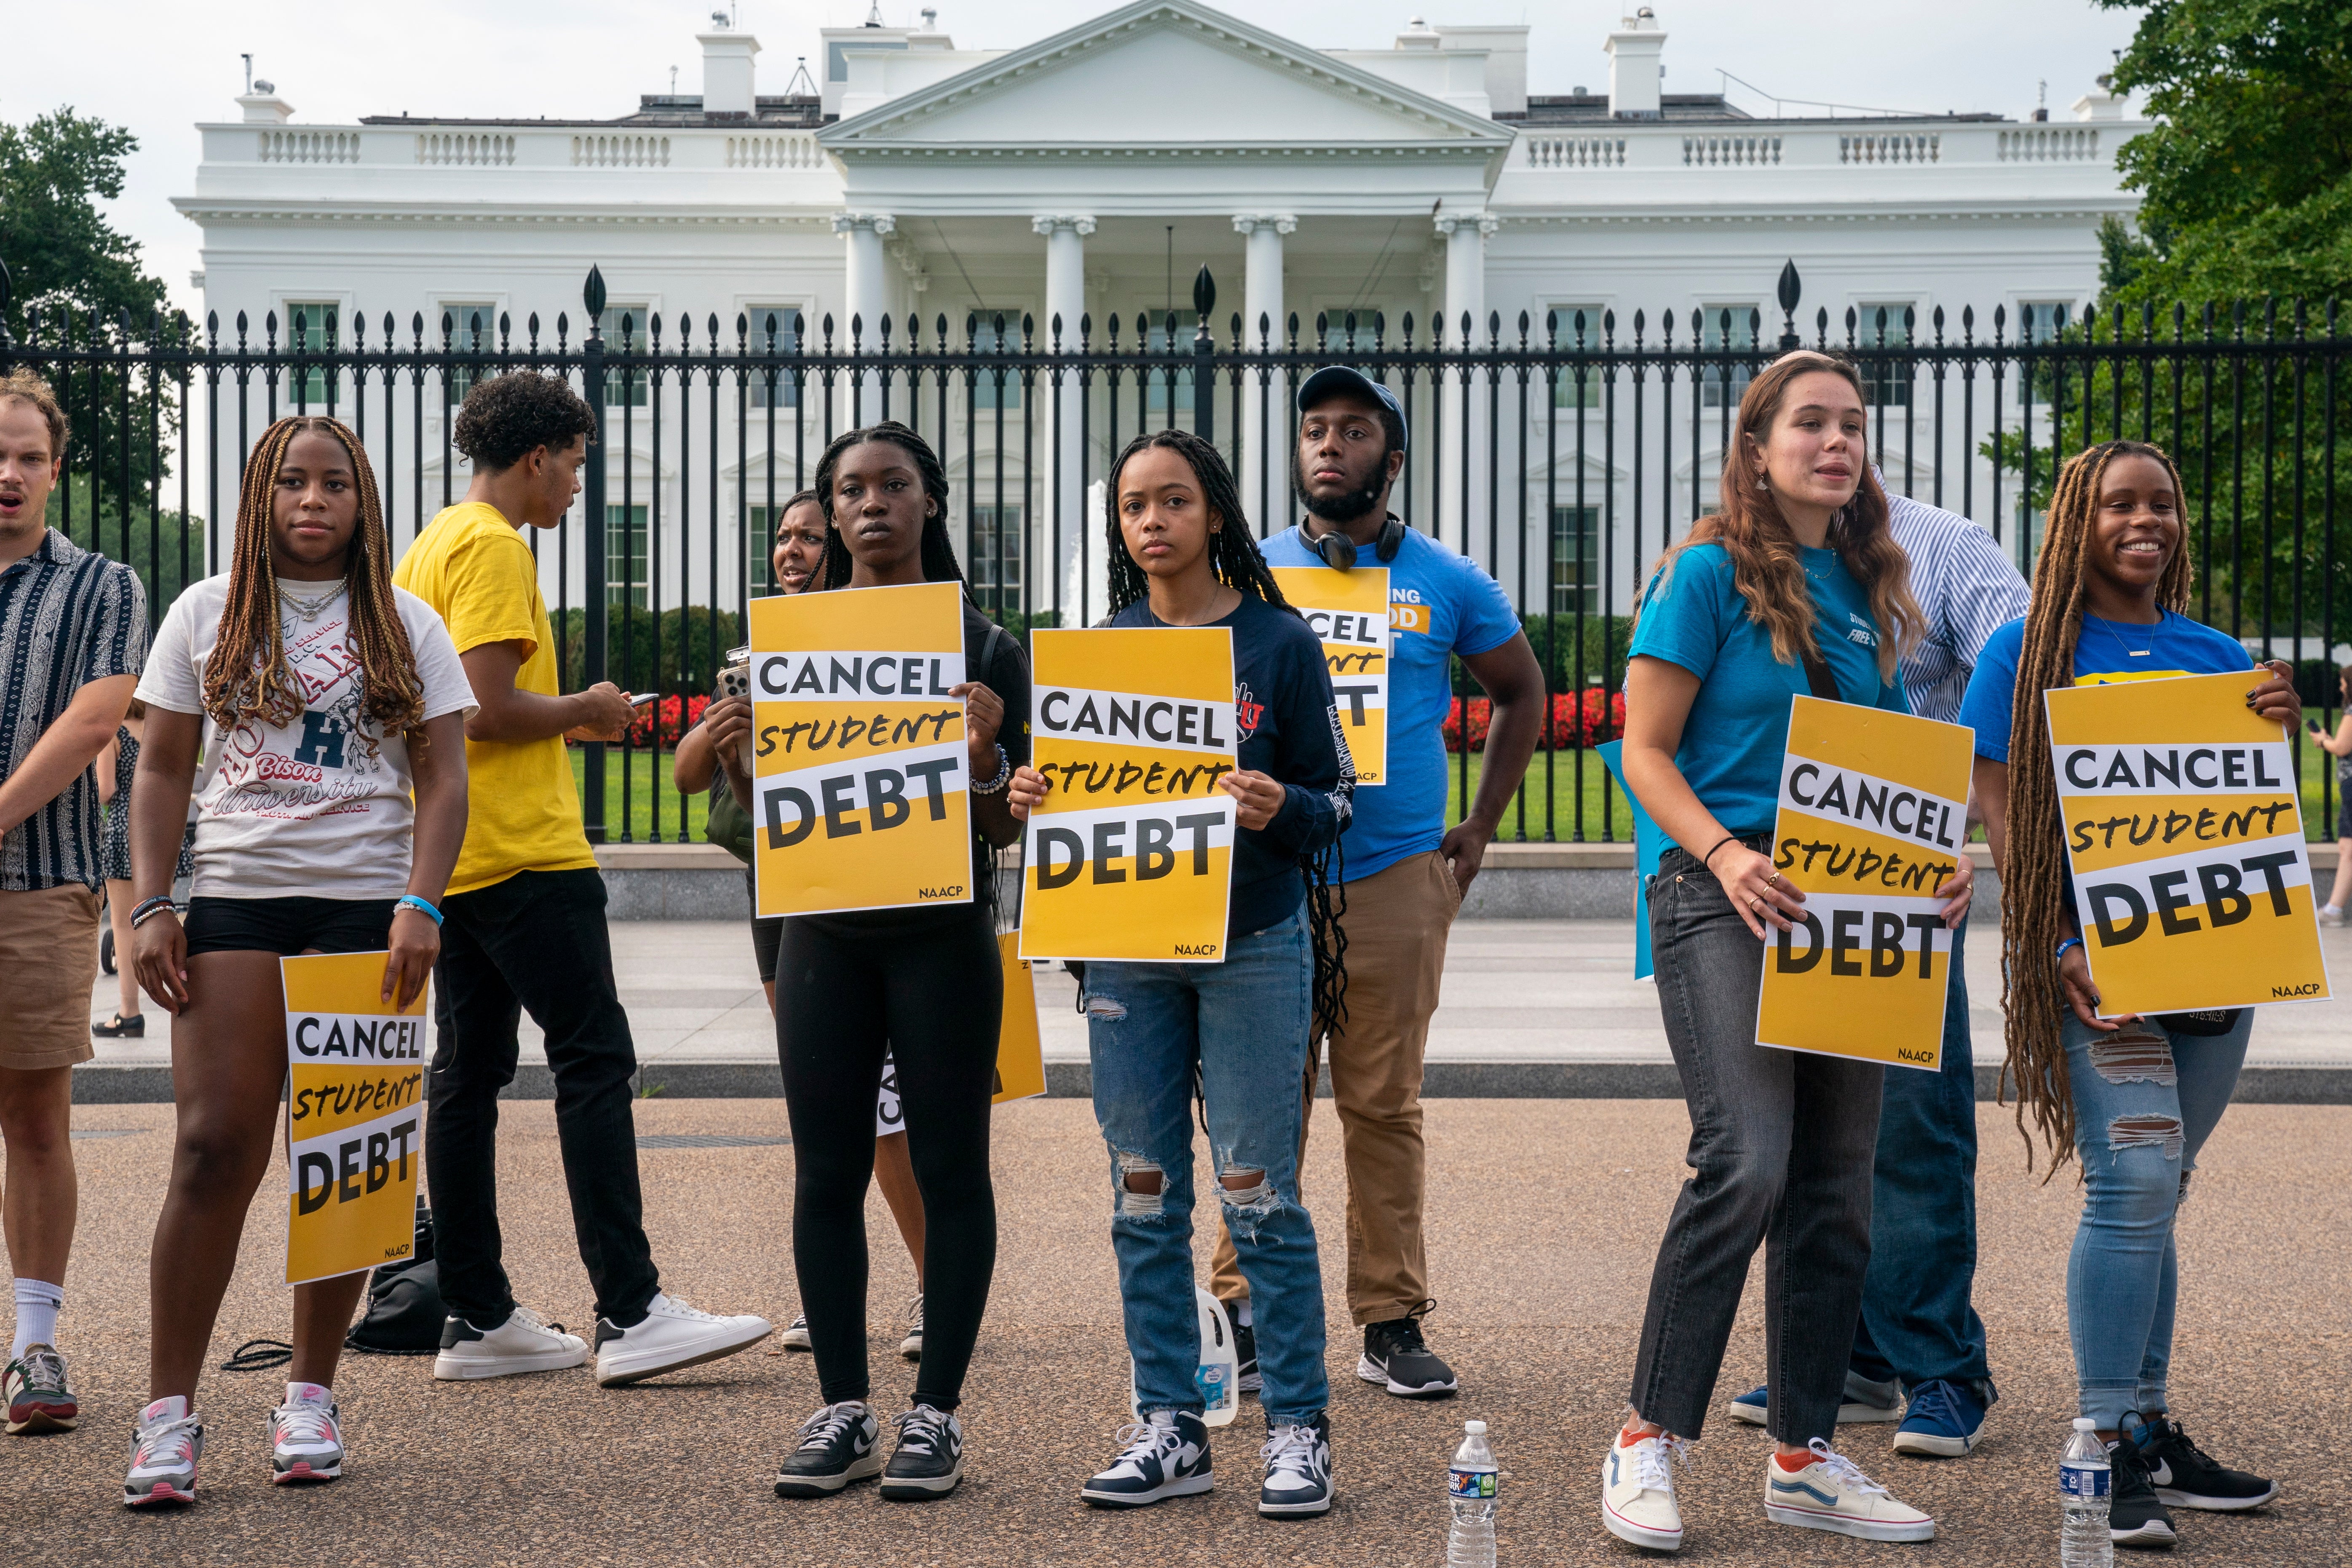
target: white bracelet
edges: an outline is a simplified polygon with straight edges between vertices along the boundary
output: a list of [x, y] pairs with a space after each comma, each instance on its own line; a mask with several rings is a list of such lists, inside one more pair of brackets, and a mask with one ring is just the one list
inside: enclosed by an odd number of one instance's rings
[[999, 771], [993, 777], [985, 783], [975, 783], [971, 785], [971, 791], [975, 795], [992, 796], [1003, 793], [1008, 786], [1013, 771], [1008, 753], [1000, 742], [994, 746], [1001, 762]]

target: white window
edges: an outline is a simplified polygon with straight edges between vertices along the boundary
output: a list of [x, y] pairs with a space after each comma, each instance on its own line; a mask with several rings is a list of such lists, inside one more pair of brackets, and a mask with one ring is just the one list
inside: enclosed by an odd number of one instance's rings
[[[1881, 350], [1898, 354], [1911, 347], [1914, 300], [1872, 300], [1857, 304], [1854, 339], [1857, 348], [1866, 354]], [[1873, 407], [1900, 407], [1909, 405], [1913, 373], [1910, 363], [1900, 358], [1864, 361], [1864, 397]]]
[[[649, 343], [649, 305], [644, 302], [610, 304], [598, 319], [598, 326], [607, 354], [625, 353], [646, 353]], [[648, 403], [649, 377], [642, 371], [607, 371], [605, 399], [607, 407], [627, 405], [644, 407]]]
[[605, 507], [607, 528], [605, 569], [608, 605], [646, 607], [649, 572], [646, 504], [609, 504]]
[[[796, 322], [802, 318], [800, 306], [772, 303], [749, 305], [744, 311], [747, 323], [746, 350], [755, 362], [745, 376], [749, 407], [764, 410], [772, 404], [768, 367], [757, 362], [771, 354], [787, 359], [798, 353], [799, 341]], [[800, 392], [789, 367], [779, 364], [774, 369], [773, 405], [779, 408], [798, 407]]]
[[459, 361], [449, 367], [445, 384], [446, 403], [453, 407], [461, 403], [476, 381], [496, 372], [465, 363], [463, 358], [478, 352], [486, 354], [496, 352], [498, 310], [494, 302], [476, 300], [445, 300], [439, 304], [436, 316], [428, 322], [428, 342], [436, 330], [446, 333], [448, 352]]
[[[2068, 323], [2071, 307], [2068, 301], [2021, 301], [2018, 310], [2016, 341], [2030, 344], [2042, 344], [2055, 341], [2063, 334]], [[2031, 368], [2023, 368], [2018, 375], [2020, 405], [2031, 408], [2036, 401], [2036, 375]]]
[[[1021, 312], [1018, 309], [981, 306], [973, 310], [971, 351], [974, 356], [1017, 353], [1021, 347]], [[1020, 370], [1008, 364], [1001, 372], [1003, 386], [998, 385], [1000, 372], [991, 367], [980, 367], [973, 375], [974, 409], [993, 411], [1000, 406], [1009, 411], [1021, 407]]]
[[963, 563], [974, 595], [991, 610], [1019, 607], [1021, 600], [1023, 530], [1023, 510], [1020, 503], [1008, 501], [1000, 509], [992, 504], [972, 504], [971, 558]]
[[[1603, 342], [1602, 321], [1606, 308], [1597, 302], [1571, 301], [1552, 304], [1547, 308], [1548, 342], [1569, 353], [1597, 353]], [[1553, 390], [1554, 406], [1560, 408], [1597, 408], [1601, 405], [1605, 373], [1596, 367], [1586, 367], [1580, 374], [1573, 365], [1559, 368]]]
[[1551, 573], [1551, 614], [1597, 613], [1601, 583], [1600, 509], [1596, 506], [1555, 505], [1552, 510]]
[[[340, 307], [336, 301], [287, 300], [282, 308], [281, 320], [289, 350], [318, 354], [331, 352], [339, 345]], [[324, 412], [329, 400], [329, 371], [323, 364], [307, 367], [299, 378], [289, 377], [286, 395], [297, 410]]]
[[[1752, 301], [1705, 303], [1699, 314], [1699, 345], [1704, 353], [1738, 355], [1752, 353], [1756, 347], [1758, 306]], [[1706, 407], [1736, 406], [1754, 372], [1748, 363], [1734, 362], [1727, 368], [1721, 364], [1706, 365], [1701, 368], [1702, 405]]]

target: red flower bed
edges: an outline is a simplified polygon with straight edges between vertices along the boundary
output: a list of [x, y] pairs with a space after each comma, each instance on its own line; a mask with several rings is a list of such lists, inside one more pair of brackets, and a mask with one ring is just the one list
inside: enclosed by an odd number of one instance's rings
[[[1538, 751], [1594, 744], [1622, 736], [1625, 712], [1623, 693], [1606, 694], [1599, 688], [1588, 688], [1581, 694], [1563, 693], [1552, 697], [1550, 722], [1537, 739]], [[1476, 752], [1485, 750], [1492, 705], [1486, 698], [1455, 699], [1444, 728], [1446, 749], [1451, 752], [1462, 752], [1465, 707], [1468, 728], [1468, 750]]]
[[658, 721], [658, 745], [663, 749], [674, 749], [684, 733], [700, 721], [710, 698], [699, 695], [682, 698], [673, 695], [664, 697], [640, 710], [627, 731], [628, 743], [638, 748], [648, 748], [656, 744], [656, 726]]

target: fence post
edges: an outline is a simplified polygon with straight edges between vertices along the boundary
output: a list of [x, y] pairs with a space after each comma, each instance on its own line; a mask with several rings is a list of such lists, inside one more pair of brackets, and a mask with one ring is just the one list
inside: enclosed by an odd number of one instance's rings
[[1193, 393], [1195, 433], [1204, 441], [1214, 442], [1213, 409], [1215, 386], [1214, 342], [1209, 326], [1216, 293], [1212, 273], [1205, 264], [1199, 268], [1193, 287], [1197, 325], [1193, 347]]
[[[606, 558], [605, 353], [600, 321], [606, 301], [606, 288], [600, 270], [592, 265], [583, 288], [587, 331], [583, 345], [583, 392], [592, 412], [593, 428], [583, 478], [583, 509], [586, 523], [583, 552], [585, 581], [583, 595], [583, 688], [606, 680], [607, 653], [606, 599]], [[583, 749], [583, 806], [584, 834], [592, 846], [605, 842], [604, 742], [589, 741]]]

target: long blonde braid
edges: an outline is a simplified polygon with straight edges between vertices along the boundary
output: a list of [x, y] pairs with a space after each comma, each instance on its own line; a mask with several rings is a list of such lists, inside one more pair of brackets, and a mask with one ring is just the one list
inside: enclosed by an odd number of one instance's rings
[[[291, 441], [305, 431], [329, 435], [343, 447], [352, 465], [359, 503], [352, 543], [347, 551], [348, 644], [358, 661], [362, 712], [383, 736], [417, 731], [425, 703], [413, 650], [394, 600], [390, 543], [373, 467], [359, 438], [339, 420], [312, 416], [281, 418], [261, 435], [247, 464], [240, 492], [226, 595], [213, 653], [207, 661], [202, 697], [206, 712], [224, 731], [254, 719], [279, 726], [292, 722], [307, 704], [286, 660], [277, 586], [270, 554], [275, 492]], [[373, 753], [377, 741], [362, 729], [361, 739]]]
[[[2043, 700], [2045, 690], [2072, 687], [2085, 593], [2084, 570], [2105, 469], [2117, 457], [2144, 457], [2163, 464], [2177, 499], [2184, 495], [2177, 468], [2167, 453], [2150, 444], [2120, 439], [2093, 447], [2067, 461], [2056, 480], [2034, 576], [2012, 699], [2006, 840], [2000, 875], [2007, 1070], [2019, 1090], [2016, 1120], [2032, 1167], [2033, 1150], [2026, 1116], [2051, 1146], [2051, 1175], [2074, 1154], [2075, 1118], [2062, 1029], [2067, 1013], [2054, 949], [2062, 937], [2069, 875]], [[2160, 607], [2180, 614], [2188, 607], [2192, 574], [2184, 518], [2183, 537], [2158, 585]]]

